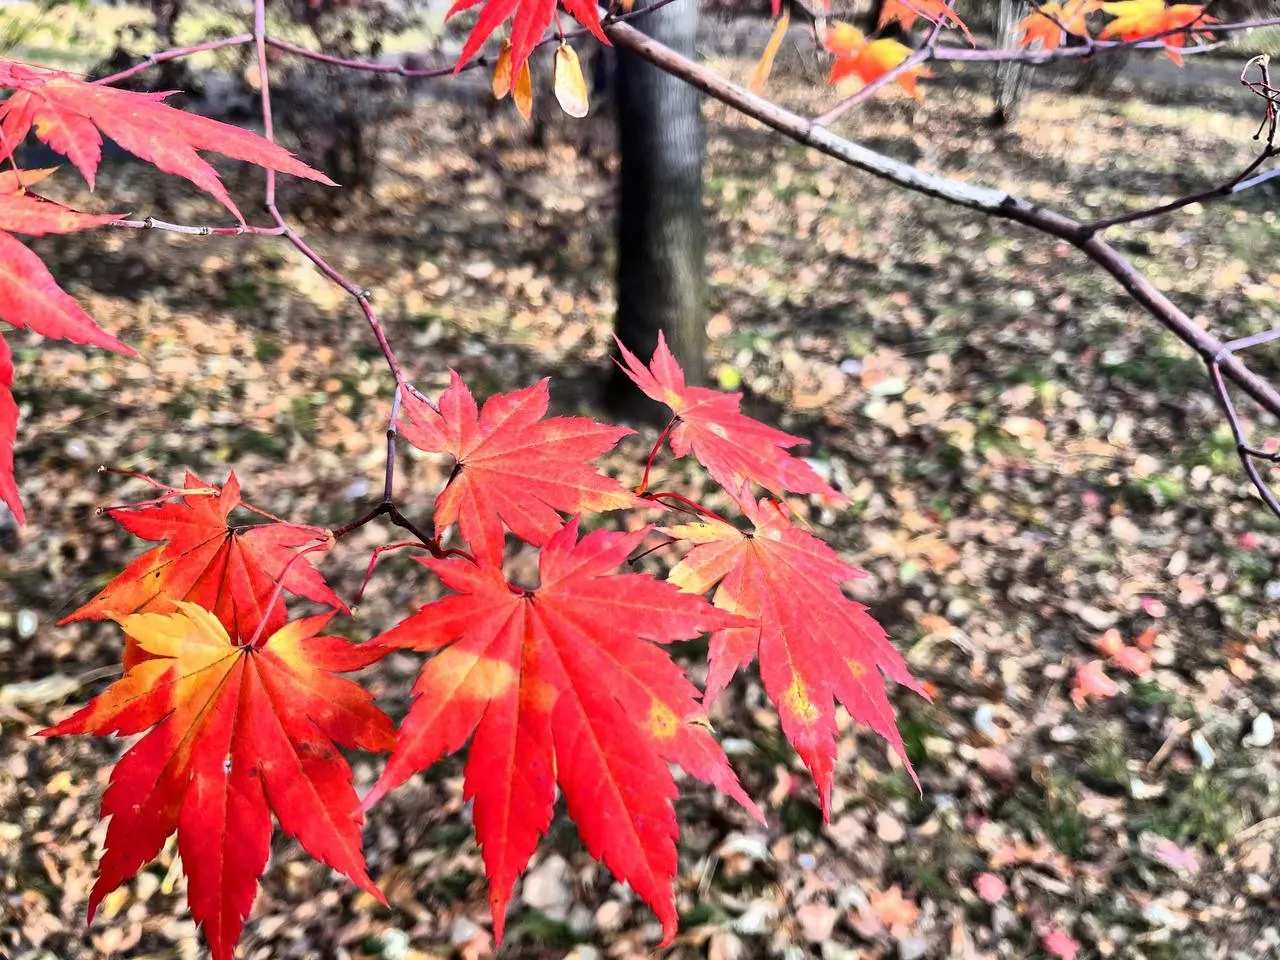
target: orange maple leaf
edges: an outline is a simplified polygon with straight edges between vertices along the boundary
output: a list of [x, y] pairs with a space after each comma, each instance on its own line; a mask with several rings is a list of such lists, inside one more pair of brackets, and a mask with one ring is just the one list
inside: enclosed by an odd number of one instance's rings
[[[824, 41], [827, 50], [836, 56], [828, 80], [834, 85], [848, 78], [856, 77], [867, 85], [902, 64], [913, 52], [910, 48], [891, 38], [883, 38], [869, 41], [860, 30], [844, 22], [836, 21], [831, 24]], [[924, 98], [918, 86], [918, 80], [932, 75], [922, 64], [905, 70], [895, 77], [895, 82], [919, 101]]]
[[1099, 39], [1119, 39], [1125, 42], [1135, 42], [1174, 30], [1181, 31], [1160, 38], [1167, 54], [1177, 65], [1182, 65], [1183, 59], [1179, 49], [1185, 46], [1189, 35], [1203, 41], [1212, 39], [1212, 34], [1196, 28], [1203, 24], [1216, 23], [1217, 19], [1204, 13], [1205, 5], [1183, 4], [1165, 5], [1164, 0], [1118, 0], [1102, 3], [1103, 10], [1115, 18], [1099, 33]]
[[948, 23], [960, 29], [972, 44], [973, 38], [967, 26], [951, 8], [947, 0], [886, 0], [882, 9], [877, 28], [882, 29], [896, 20], [904, 30], [909, 30], [917, 19], [922, 18], [934, 24], [939, 22]]
[[331, 614], [291, 622], [256, 648], [233, 644], [219, 619], [198, 606], [178, 601], [174, 613], [125, 616], [118, 622], [145, 655], [96, 699], [41, 735], [85, 734], [131, 736], [149, 730], [116, 764], [102, 802], [102, 815], [110, 818], [105, 847], [88, 907], [90, 921], [103, 898], [159, 853], [167, 837], [175, 832], [188, 884], [188, 902], [216, 960], [230, 960], [268, 858], [272, 817], [313, 856], [346, 875], [380, 901], [386, 902], [369, 876], [361, 849], [360, 816], [349, 766], [334, 744], [384, 752], [394, 744], [394, 728], [359, 685], [334, 675], [374, 663], [381, 651], [320, 634]]
[[675, 800], [677, 793], [668, 762], [723, 790], [760, 819], [710, 732], [696, 721], [706, 718], [691, 682], [658, 644], [694, 638], [704, 631], [743, 621], [644, 573], [615, 572], [648, 533], [648, 528], [627, 534], [598, 530], [579, 538], [576, 518], [552, 537], [540, 553], [537, 589], [508, 584], [498, 563], [476, 564], [465, 558], [421, 559], [455, 594], [430, 604], [375, 640], [379, 645], [433, 654], [421, 672], [395, 749], [365, 807], [443, 755], [460, 749], [474, 733], [466, 766], [464, 796], [474, 800], [474, 822], [489, 879], [495, 937], [501, 941], [506, 907], [513, 887], [551, 821], [557, 783], [588, 850], [656, 911], [668, 944], [678, 924], [671, 883], [677, 868]]
[[1103, 7], [1102, 0], [1056, 0], [1040, 5], [1018, 24], [1016, 43], [1020, 46], [1029, 48], [1038, 47], [1046, 51], [1058, 49], [1062, 44], [1067, 34], [1082, 37], [1088, 36], [1087, 16]]
[[881, 674], [924, 695], [880, 626], [861, 605], [845, 597], [839, 584], [865, 574], [845, 563], [827, 544], [792, 525], [779, 503], [740, 496], [739, 503], [755, 530], [748, 534], [725, 522], [711, 520], [672, 527], [666, 532], [695, 546], [669, 574], [668, 581], [691, 593], [702, 594], [716, 587], [714, 606], [757, 622], [752, 626], [722, 628], [711, 637], [709, 670], [704, 701], [710, 703], [727, 685], [733, 674], [758, 656], [763, 687], [779, 711], [783, 730], [814, 777], [824, 815], [829, 811], [836, 749], [835, 702], [842, 704], [854, 719], [884, 737], [911, 770]]
[[[87, 603], [63, 619], [59, 624], [94, 619], [111, 619], [135, 612], [170, 612], [178, 601], [193, 602], [217, 615], [232, 638], [243, 642], [258, 634], [267, 635], [283, 627], [287, 614], [277, 584], [288, 592], [340, 610], [347, 609], [306, 557], [294, 562], [300, 548], [323, 543], [328, 533], [315, 527], [273, 522], [233, 526], [229, 521], [230, 513], [242, 504], [239, 483], [233, 472], [220, 490], [187, 473], [183, 495], [166, 502], [110, 509], [107, 513], [129, 532], [145, 540], [167, 542], [138, 557]], [[131, 667], [138, 654], [134, 646], [126, 644], [125, 666]]]

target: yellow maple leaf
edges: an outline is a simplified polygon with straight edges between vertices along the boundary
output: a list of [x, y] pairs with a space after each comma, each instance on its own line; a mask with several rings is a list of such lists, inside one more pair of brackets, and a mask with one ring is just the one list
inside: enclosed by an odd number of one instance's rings
[[1189, 35], [1195, 35], [1198, 39], [1211, 40], [1212, 34], [1194, 29], [1202, 24], [1218, 22], [1216, 18], [1206, 15], [1204, 5], [1186, 4], [1165, 5], [1164, 0], [1117, 0], [1103, 3], [1103, 10], [1115, 18], [1099, 33], [1099, 39], [1117, 39], [1127, 42], [1138, 41], [1176, 30], [1182, 31], [1161, 38], [1169, 57], [1180, 66], [1183, 61], [1179, 48], [1184, 47]]
[[[862, 31], [844, 22], [836, 21], [831, 25], [824, 42], [827, 49], [836, 56], [829, 76], [831, 84], [838, 84], [849, 78], [856, 77], [864, 84], [870, 83], [902, 64], [913, 52], [910, 48], [894, 39], [884, 38], [868, 41]], [[918, 79], [932, 76], [924, 67], [917, 65], [903, 71], [894, 78], [896, 83], [918, 100], [923, 99], [923, 92], [918, 87]]]
[[1037, 45], [1044, 50], [1054, 50], [1061, 46], [1066, 34], [1084, 37], [1088, 35], [1086, 20], [1087, 16], [1103, 7], [1102, 0], [1055, 0], [1053, 2], [1042, 4], [1019, 23], [1016, 43], [1020, 46], [1029, 48]]

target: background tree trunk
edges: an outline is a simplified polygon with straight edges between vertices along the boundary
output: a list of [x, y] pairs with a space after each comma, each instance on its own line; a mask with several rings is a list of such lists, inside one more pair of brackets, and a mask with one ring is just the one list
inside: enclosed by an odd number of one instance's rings
[[[1029, 77], [1027, 65], [1014, 61], [997, 63], [993, 95], [995, 103], [990, 122], [996, 126], [1004, 126], [1012, 119], [1025, 92]], [[1030, 4], [1023, 0], [1000, 0], [998, 10], [996, 29], [997, 48], [1010, 48], [1014, 46], [1018, 25], [1030, 11]]]
[[[705, 243], [702, 203], [704, 135], [700, 92], [626, 53], [619, 52], [616, 78], [617, 118], [621, 163], [618, 234], [617, 307], [614, 330], [628, 348], [647, 361], [656, 346], [658, 331], [662, 330], [692, 384], [706, 380]], [[686, 56], [694, 56], [699, 4], [686, 0], [635, 21], [640, 29]], [[617, 368], [612, 370], [605, 400], [612, 412], [635, 418], [655, 417], [659, 412]]]

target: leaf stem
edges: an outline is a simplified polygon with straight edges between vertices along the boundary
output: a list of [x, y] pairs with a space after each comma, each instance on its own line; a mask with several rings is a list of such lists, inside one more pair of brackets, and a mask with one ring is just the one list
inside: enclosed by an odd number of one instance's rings
[[364, 577], [354, 599], [353, 606], [359, 605], [362, 601], [367, 587], [373, 576], [377, 562], [383, 554], [395, 550], [407, 548], [427, 549], [422, 543], [416, 540], [402, 541], [376, 547], [372, 552]]
[[667, 439], [675, 425], [680, 419], [678, 415], [673, 415], [658, 437], [648, 456], [642, 480], [635, 492], [638, 496], [643, 496], [648, 488], [651, 470], [661, 450], [663, 444]]
[[732, 526], [729, 520], [684, 495], [671, 491], [658, 491], [660, 492], [638, 494], [643, 499], [649, 500], [663, 507], [672, 508], [672, 506], [662, 501], [671, 500], [678, 504], [674, 509], [681, 509], [685, 512], [705, 516], [725, 524]]
[[276, 581], [275, 587], [267, 603], [264, 608], [265, 612], [253, 635], [246, 646], [250, 649], [259, 649], [269, 638], [263, 636], [270, 612], [282, 598], [284, 581], [289, 571], [295, 563], [310, 553], [331, 547], [333, 542], [331, 538], [327, 537], [320, 542], [304, 548], [296, 552], [285, 565]]

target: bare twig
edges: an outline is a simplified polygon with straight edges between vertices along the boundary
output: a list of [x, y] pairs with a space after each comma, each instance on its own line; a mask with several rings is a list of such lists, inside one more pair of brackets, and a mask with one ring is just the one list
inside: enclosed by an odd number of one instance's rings
[[246, 45], [253, 41], [253, 34], [245, 33], [229, 37], [176, 48], [149, 55], [133, 67], [94, 81], [98, 84], [106, 85], [118, 83], [163, 62], [179, 59], [205, 52], [231, 47]]

